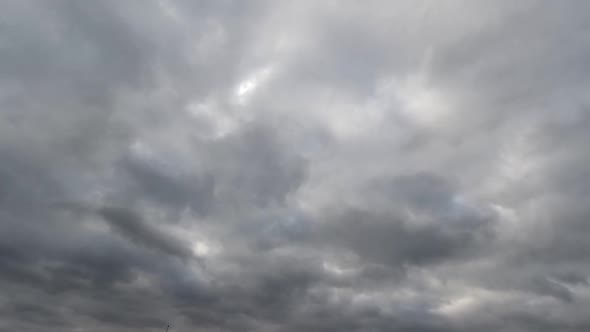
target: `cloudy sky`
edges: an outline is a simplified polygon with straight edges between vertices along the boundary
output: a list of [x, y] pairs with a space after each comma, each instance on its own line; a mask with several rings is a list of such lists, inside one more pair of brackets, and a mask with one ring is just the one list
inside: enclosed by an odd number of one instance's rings
[[206, 331], [298, 332], [303, 331], [521, 332], [536, 331], [574, 332], [590, 330], [590, 148], [590, 3], [579, 1], [438, 1], [324, 1], [138, 0], [64, 1], [0, 0], [0, 331], [157, 332], [171, 324], [171, 332]]

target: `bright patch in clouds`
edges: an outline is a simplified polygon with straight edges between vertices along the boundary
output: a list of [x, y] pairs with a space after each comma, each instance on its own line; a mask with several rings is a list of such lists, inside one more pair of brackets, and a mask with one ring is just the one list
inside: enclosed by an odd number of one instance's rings
[[435, 127], [444, 123], [446, 119], [450, 114], [451, 108], [448, 97], [441, 91], [435, 87], [428, 84], [423, 76], [411, 76], [400, 82], [394, 82], [391, 87], [396, 100], [399, 101], [400, 112], [405, 116], [418, 125], [430, 127]]
[[248, 101], [256, 91], [256, 90], [261, 88], [267, 82], [271, 76], [273, 72], [273, 66], [267, 66], [259, 69], [248, 75], [242, 80], [239, 83], [235, 89], [235, 97], [239, 105], [240, 104], [244, 104], [248, 102]]

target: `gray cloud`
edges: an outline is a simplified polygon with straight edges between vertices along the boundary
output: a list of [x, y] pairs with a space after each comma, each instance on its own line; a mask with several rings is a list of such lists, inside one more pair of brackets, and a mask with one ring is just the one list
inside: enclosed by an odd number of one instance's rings
[[160, 250], [165, 253], [183, 258], [187, 258], [192, 256], [191, 250], [179, 240], [165, 234], [155, 228], [144, 221], [137, 215], [131, 211], [121, 208], [103, 207], [96, 212], [109, 222], [112, 227], [126, 237], [141, 244]]
[[0, 294], [0, 331], [161, 331], [170, 323], [173, 331], [587, 331], [590, 325], [585, 308], [590, 304], [588, 232], [588, 104], [588, 7], [580, 3], [537, 1], [447, 1], [364, 1], [156, 1], [46, 2], [27, 0], [0, 4]]

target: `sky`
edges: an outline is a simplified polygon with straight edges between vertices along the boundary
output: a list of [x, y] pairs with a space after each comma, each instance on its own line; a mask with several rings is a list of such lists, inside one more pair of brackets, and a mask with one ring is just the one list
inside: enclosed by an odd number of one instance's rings
[[401, 332], [575, 332], [590, 331], [590, 150], [590, 3], [581, 1], [379, 0], [354, 1], [316, 0], [133, 0], [67, 1], [1, 0], [0, 9], [0, 332], [157, 332], [171, 325], [170, 332], [209, 331], [312, 332], [316, 331]]

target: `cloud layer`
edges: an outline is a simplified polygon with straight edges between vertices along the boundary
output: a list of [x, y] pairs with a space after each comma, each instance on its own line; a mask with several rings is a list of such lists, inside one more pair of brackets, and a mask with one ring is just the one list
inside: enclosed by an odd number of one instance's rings
[[170, 323], [173, 331], [571, 331], [589, 331], [590, 278], [590, 200], [589, 107], [590, 7], [580, 2], [528, 1], [173, 1], [24, 1], [0, 3], [0, 294], [0, 331], [162, 331]]

